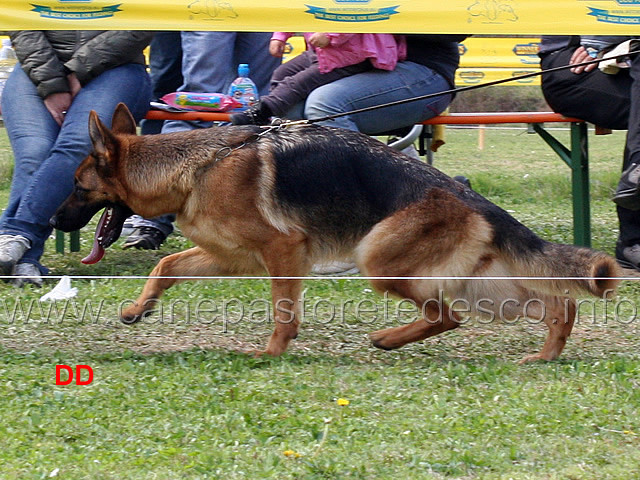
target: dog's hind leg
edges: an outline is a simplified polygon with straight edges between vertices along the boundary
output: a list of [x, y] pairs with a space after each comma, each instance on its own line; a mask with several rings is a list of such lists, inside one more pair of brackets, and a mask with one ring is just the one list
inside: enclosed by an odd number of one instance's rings
[[170, 255], [162, 259], [150, 273], [150, 277], [160, 277], [158, 278], [150, 278], [146, 283], [141, 294], [134, 304], [121, 313], [121, 322], [128, 324], [133, 324], [152, 313], [160, 297], [165, 290], [182, 281], [179, 277], [192, 276], [202, 276], [225, 275], [230, 273], [214, 256], [198, 247], [194, 247], [185, 251]]
[[369, 336], [374, 346], [387, 350], [395, 349], [412, 342], [416, 342], [458, 327], [460, 324], [460, 319], [456, 312], [450, 310], [446, 304], [441, 305], [442, 309], [430, 304], [426, 304], [424, 310], [425, 318], [417, 320], [409, 324], [372, 332]]
[[545, 306], [550, 307], [543, 314], [545, 318], [541, 318], [549, 328], [549, 332], [542, 349], [539, 353], [527, 356], [522, 359], [519, 363], [524, 363], [536, 361], [550, 361], [555, 359], [560, 355], [564, 348], [567, 340], [571, 333], [577, 313], [577, 309], [575, 300], [571, 298], [557, 297], [552, 297], [551, 301], [545, 302]]
[[[358, 263], [365, 274], [374, 277], [387, 277], [373, 280], [372, 285], [378, 290], [415, 303], [423, 317], [410, 324], [374, 332], [369, 335], [375, 347], [392, 349], [459, 327], [461, 320], [459, 315], [448, 307], [442, 299], [448, 293], [454, 294], [460, 287], [460, 281], [423, 278], [441, 276], [464, 277], [473, 273], [479, 259], [487, 255], [491, 248], [492, 232], [490, 225], [478, 214], [449, 192], [439, 189], [434, 189], [420, 201], [388, 217], [375, 226], [362, 240], [356, 250]], [[417, 277], [409, 279], [403, 277]]]

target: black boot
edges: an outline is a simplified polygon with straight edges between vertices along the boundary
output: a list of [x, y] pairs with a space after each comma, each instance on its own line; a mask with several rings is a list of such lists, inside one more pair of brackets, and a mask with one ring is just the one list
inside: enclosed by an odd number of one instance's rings
[[233, 125], [269, 125], [272, 113], [269, 107], [263, 103], [258, 102], [243, 112], [236, 113], [231, 115], [230, 120]]
[[617, 188], [613, 198], [613, 200], [617, 205], [630, 210], [640, 210], [640, 191], [639, 187], [640, 179], [640, 165], [636, 163], [631, 163], [623, 172]]

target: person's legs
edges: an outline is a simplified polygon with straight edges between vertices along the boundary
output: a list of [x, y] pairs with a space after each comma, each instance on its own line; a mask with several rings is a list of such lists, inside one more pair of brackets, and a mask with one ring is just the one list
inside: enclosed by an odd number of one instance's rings
[[[259, 96], [264, 96], [269, 93], [271, 78], [274, 72], [282, 62], [281, 58], [270, 55], [269, 50], [269, 45], [272, 34], [268, 32], [238, 32], [236, 36], [234, 48], [232, 71], [232, 75], [228, 80], [227, 89], [230, 84], [237, 76], [237, 68], [238, 64], [243, 63], [248, 64], [250, 69], [250, 77], [258, 89]], [[222, 93], [227, 93], [225, 89]]]
[[7, 80], [6, 90], [12, 94], [2, 95], [2, 108], [5, 126], [12, 148], [14, 159], [14, 169], [8, 205], [0, 221], [0, 227], [5, 219], [13, 215], [18, 207], [21, 198], [32, 176], [46, 159], [57, 138], [60, 128], [46, 108], [33, 83], [18, 65]]
[[[400, 62], [394, 71], [374, 70], [343, 78], [330, 84], [319, 87], [310, 94], [305, 104], [305, 119], [317, 119], [362, 108], [381, 105], [392, 102], [449, 90], [451, 86], [441, 75], [422, 65], [411, 62]], [[431, 98], [339, 117], [333, 120], [325, 120], [318, 124], [355, 130], [371, 135], [377, 134], [414, 124], [436, 116], [446, 109], [452, 99], [451, 93]]]
[[306, 50], [284, 63], [274, 70], [270, 81], [269, 94], [285, 79], [309, 67], [316, 57], [314, 51]]
[[[290, 78], [310, 68], [315, 58], [315, 54], [309, 50], [304, 52], [276, 68], [271, 78], [269, 94], [260, 96], [260, 100], [257, 104], [242, 112], [235, 113], [231, 115], [231, 123], [235, 125], [245, 125], [249, 124], [262, 125], [268, 125], [270, 117], [283, 115], [287, 111], [285, 102], [279, 98], [285, 91], [282, 83], [287, 82], [291, 83]], [[304, 100], [304, 98], [300, 98], [297, 102], [287, 102], [289, 106]]]
[[[588, 73], [574, 74], [569, 69], [546, 74], [542, 77], [542, 88], [545, 98], [554, 111], [565, 115], [583, 119], [600, 126], [613, 129], [628, 129], [627, 140], [623, 157], [623, 171], [627, 170], [631, 164], [631, 149], [639, 150], [640, 136], [640, 115], [636, 100], [640, 94], [639, 85], [632, 76], [638, 76], [638, 62], [634, 62], [631, 75], [623, 70], [616, 75], [607, 75], [596, 69]], [[617, 210], [620, 232], [616, 247], [616, 257], [622, 266], [640, 269], [640, 213], [618, 206]], [[575, 48], [571, 47], [546, 56], [541, 60], [541, 68], [546, 69], [567, 65]]]
[[639, 156], [640, 158], [640, 55], [636, 55], [632, 60], [629, 72], [632, 81], [630, 95], [630, 107], [628, 125], [627, 147], [629, 156], [629, 161], [635, 163], [640, 163]]
[[6, 130], [11, 144], [14, 157], [14, 171], [8, 204], [0, 220], [0, 274], [5, 275], [13, 274], [16, 263], [30, 247], [31, 241], [21, 232], [3, 233], [6, 222], [16, 214], [26, 189], [34, 175], [48, 156], [56, 140], [60, 128], [46, 108], [33, 83], [18, 65], [7, 81], [6, 88], [12, 95], [2, 95], [2, 108]]
[[[171, 32], [157, 32], [151, 43], [149, 62], [153, 99], [159, 99], [164, 95], [178, 90], [184, 83], [182, 72], [182, 42], [181, 31]], [[134, 215], [127, 220], [124, 227], [129, 231], [122, 248], [158, 249], [162, 243], [173, 231], [173, 223], [176, 216], [170, 215], [155, 218], [150, 220]], [[164, 121], [158, 120], [142, 120], [140, 124], [142, 134], [161, 134]]]
[[[336, 69], [326, 73], [321, 73], [315, 55], [309, 55], [306, 62], [301, 63], [307, 67], [302, 68], [279, 81], [274, 87], [272, 83], [272, 88], [268, 96], [262, 98], [262, 102], [268, 109], [272, 115], [279, 116], [283, 115], [294, 105], [305, 100], [312, 91], [321, 86], [331, 83], [348, 76], [359, 74], [373, 69], [369, 61], [362, 62], [358, 64]], [[285, 64], [291, 63], [301, 56], [298, 56]]]
[[168, 31], [156, 33], [150, 44], [150, 54], [149, 58], [150, 76], [152, 84], [152, 92], [153, 98], [159, 99], [162, 95], [176, 91], [183, 83], [182, 68], [182, 57], [181, 32]]
[[[183, 31], [181, 35], [182, 45], [182, 67], [183, 83], [178, 90], [192, 92], [226, 93], [231, 82], [235, 77], [237, 66], [233, 66], [234, 45], [237, 33], [233, 32]], [[190, 122], [174, 120], [164, 122], [162, 133], [189, 130], [200, 128], [208, 128], [213, 126], [213, 122]]]
[[[164, 95], [178, 90], [183, 83], [182, 70], [182, 57], [181, 36], [180, 32], [175, 31], [157, 32], [150, 44], [149, 64], [152, 87], [152, 96], [153, 100], [158, 100]], [[141, 120], [140, 125], [142, 134], [156, 134], [161, 132], [163, 120]]]
[[[618, 205], [616, 209], [619, 221], [619, 236], [616, 246], [615, 255], [619, 263], [626, 268], [632, 268], [640, 270], [640, 211], [629, 209]], [[627, 143], [625, 149], [623, 160], [623, 173], [616, 195], [618, 195], [621, 190], [620, 184], [627, 188], [626, 183], [630, 181], [628, 175], [630, 171], [637, 170], [637, 164], [631, 162], [629, 150], [630, 137], [633, 131], [630, 129], [627, 133]], [[633, 203], [634, 198], [633, 195], [622, 195], [625, 204]], [[634, 193], [637, 187], [633, 187]], [[616, 196], [614, 196], [614, 201], [616, 201]]]
[[110, 126], [113, 113], [117, 104], [122, 102], [127, 105], [136, 119], [140, 119], [147, 113], [150, 97], [150, 82], [144, 66], [131, 64], [108, 70], [83, 87], [74, 100], [66, 116], [55, 143], [49, 154], [25, 187], [18, 206], [11, 214], [4, 217], [0, 229], [0, 234], [22, 235], [31, 242], [31, 248], [25, 253], [20, 261], [39, 265], [39, 260], [43, 252], [45, 242], [51, 231], [48, 221], [58, 207], [72, 191], [74, 171], [92, 149], [87, 126], [89, 113], [93, 109], [106, 125]]
[[[281, 117], [287, 113], [292, 106], [304, 101], [311, 92], [320, 86], [328, 84], [347, 76], [358, 74], [372, 69], [371, 63], [367, 61], [341, 68], [337, 68], [327, 73], [321, 73], [315, 54], [309, 52], [305, 52], [280, 67], [286, 69], [289, 75], [283, 76], [278, 82], [273, 82], [269, 95], [261, 97], [260, 102], [243, 112], [231, 115], [231, 122], [236, 125], [244, 125], [248, 124], [265, 125], [269, 124], [269, 119], [273, 116]], [[279, 68], [277, 72], [282, 73]]]
[[[255, 84], [260, 98], [266, 97], [269, 93], [272, 76], [281, 63], [281, 58], [270, 56], [269, 51], [269, 45], [271, 34], [267, 33], [245, 32], [239, 32], [236, 36], [233, 58], [234, 69], [240, 64], [248, 64], [250, 69], [249, 76]], [[232, 115], [231, 123], [236, 125], [255, 124], [261, 125], [269, 123], [269, 118], [273, 115], [268, 105], [259, 102], [246, 110]], [[238, 74], [234, 74], [230, 81]]]
[[[627, 129], [630, 112], [630, 95], [632, 80], [627, 72], [622, 72], [618, 75], [607, 75], [597, 69], [587, 72], [576, 74], [567, 69], [542, 75], [542, 90], [547, 102], [555, 112], [568, 116], [579, 118], [605, 128], [616, 129]], [[541, 60], [541, 66], [544, 70], [556, 67], [568, 65], [575, 46], [552, 53]]]
[[135, 215], [131, 217], [126, 221], [125, 226], [129, 229], [134, 229], [128, 235], [123, 244], [123, 249], [132, 248], [148, 250], [157, 250], [167, 238], [174, 230], [173, 223], [175, 220], [175, 215], [170, 214], [148, 219]]
[[[237, 32], [182, 31], [181, 36], [182, 60], [182, 72], [183, 82], [178, 91], [221, 93], [226, 93], [231, 82], [235, 77], [234, 73], [238, 67], [233, 65], [234, 54]], [[131, 219], [130, 224], [136, 230], [124, 241], [123, 248], [157, 249], [164, 240], [173, 230], [173, 222], [176, 218], [171, 214], [151, 219]], [[214, 122], [191, 122], [175, 120], [164, 122], [161, 132], [166, 133], [212, 127]]]
[[[629, 103], [629, 115], [627, 137], [625, 155], [625, 160], [623, 164], [623, 172], [613, 200], [620, 207], [632, 210], [640, 217], [640, 195], [640, 75], [640, 55], [633, 58], [629, 72], [631, 80]], [[640, 264], [640, 250], [637, 255]]]
[[[182, 72], [183, 82], [178, 91], [221, 93], [225, 93], [234, 77], [235, 68], [233, 64], [234, 47], [236, 40], [236, 32], [183, 31], [181, 35], [182, 62]], [[123, 248], [157, 249], [166, 238], [173, 230], [174, 215], [166, 215], [150, 219], [136, 218], [129, 219], [128, 223], [134, 230], [124, 242]], [[161, 132], [166, 133], [212, 127], [214, 122], [191, 122], [176, 120], [164, 122]]]

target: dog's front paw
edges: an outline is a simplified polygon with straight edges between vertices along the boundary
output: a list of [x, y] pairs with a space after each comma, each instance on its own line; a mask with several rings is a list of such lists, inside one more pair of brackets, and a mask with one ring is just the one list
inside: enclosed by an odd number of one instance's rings
[[154, 312], [152, 309], [141, 311], [140, 313], [139, 309], [134, 308], [130, 308], [123, 312], [120, 317], [121, 322], [127, 325], [131, 325], [136, 323], [142, 320]]
[[263, 350], [259, 349], [247, 349], [249, 350], [244, 350], [243, 353], [252, 356], [256, 358], [260, 358], [264, 356], [270, 356], [274, 357], [279, 356], [279, 354], [275, 354], [272, 352], [270, 352], [266, 349]]
[[393, 343], [393, 339], [390, 334], [392, 329], [384, 329], [382, 330], [376, 331], [369, 334], [369, 338], [373, 345], [378, 348], [385, 350], [392, 350], [398, 348], [403, 345], [396, 345]]
[[521, 364], [537, 362], [547, 362], [553, 360], [551, 359], [546, 358], [541, 354], [533, 354], [524, 357], [517, 363]]

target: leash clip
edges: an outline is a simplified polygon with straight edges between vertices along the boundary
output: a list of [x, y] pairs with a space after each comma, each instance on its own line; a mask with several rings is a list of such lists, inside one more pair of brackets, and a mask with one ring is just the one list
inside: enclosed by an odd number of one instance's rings
[[[230, 155], [235, 148], [233, 150], [230, 146], [226, 146], [221, 148], [216, 152], [214, 159], [216, 163], [222, 160]], [[240, 147], [235, 147], [238, 148]]]

